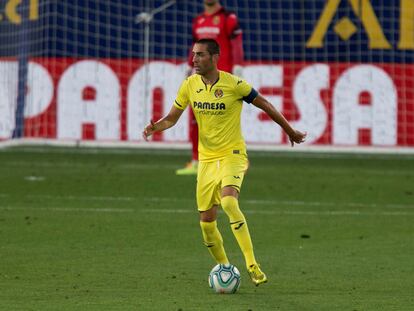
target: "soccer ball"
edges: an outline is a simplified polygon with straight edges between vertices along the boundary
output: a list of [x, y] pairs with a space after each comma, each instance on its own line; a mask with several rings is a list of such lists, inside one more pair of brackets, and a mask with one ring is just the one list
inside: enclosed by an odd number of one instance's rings
[[239, 270], [234, 265], [228, 264], [217, 264], [210, 272], [208, 279], [209, 286], [217, 293], [231, 294], [235, 293], [238, 289], [240, 285], [240, 280], [241, 278]]

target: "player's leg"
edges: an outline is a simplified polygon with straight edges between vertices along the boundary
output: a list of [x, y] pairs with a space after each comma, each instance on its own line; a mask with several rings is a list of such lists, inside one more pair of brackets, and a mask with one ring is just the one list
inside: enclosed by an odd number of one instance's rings
[[225, 264], [230, 263], [226, 255], [223, 244], [223, 240], [217, 226], [217, 209], [218, 205], [214, 205], [213, 207], [206, 211], [200, 212], [200, 224], [205, 245], [216, 262], [220, 264]]
[[247, 169], [248, 165], [247, 157], [241, 156], [231, 156], [225, 163], [222, 173], [223, 173], [221, 197], [221, 206], [229, 218], [231, 228], [234, 235], [244, 256], [247, 268], [253, 282], [258, 285], [267, 281], [267, 277], [261, 270], [255, 258], [252, 241], [246, 219], [239, 206], [238, 197], [245, 173]]
[[179, 175], [195, 175], [197, 174], [198, 164], [198, 126], [196, 120], [192, 111], [192, 109], [189, 109], [189, 126], [190, 140], [192, 147], [192, 157], [191, 162], [187, 163], [185, 167], [180, 169], [176, 170], [176, 174]]
[[200, 216], [200, 223], [203, 239], [205, 245], [216, 262], [221, 264], [225, 264], [229, 262], [224, 249], [222, 237], [217, 226], [217, 208], [220, 202], [219, 190], [215, 176], [217, 176], [217, 166], [215, 162], [211, 163], [200, 163], [197, 185], [197, 203]]
[[222, 194], [221, 205], [224, 211], [227, 215], [229, 219], [230, 225], [233, 233], [236, 239], [245, 258], [246, 266], [248, 267], [257, 263], [254, 254], [251, 238], [246, 219], [239, 207], [238, 198], [238, 193], [236, 189], [231, 186], [226, 186], [222, 188]]
[[245, 216], [240, 210], [238, 202], [238, 191], [231, 186], [225, 186], [222, 190], [222, 195], [221, 204], [223, 209], [229, 217], [231, 228], [234, 235], [245, 258], [246, 266], [252, 281], [257, 286], [260, 284], [267, 282], [267, 278], [256, 261], [250, 234]]

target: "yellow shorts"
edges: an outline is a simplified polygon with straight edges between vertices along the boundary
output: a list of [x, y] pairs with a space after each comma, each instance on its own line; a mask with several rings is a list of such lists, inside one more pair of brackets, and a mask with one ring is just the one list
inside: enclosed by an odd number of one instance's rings
[[221, 189], [226, 186], [233, 186], [239, 193], [240, 191], [244, 176], [248, 167], [248, 160], [247, 156], [244, 152], [243, 154], [232, 154], [220, 160], [209, 162], [199, 162], [197, 181], [197, 189], [196, 193], [198, 209], [200, 211], [205, 211], [210, 209], [214, 205], [219, 205], [221, 200]]

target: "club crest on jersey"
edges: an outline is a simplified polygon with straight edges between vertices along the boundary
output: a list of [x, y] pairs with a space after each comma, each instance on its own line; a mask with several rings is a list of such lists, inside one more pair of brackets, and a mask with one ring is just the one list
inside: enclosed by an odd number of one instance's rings
[[220, 89], [216, 89], [214, 93], [215, 97], [218, 98], [222, 98], [223, 94], [223, 91]]

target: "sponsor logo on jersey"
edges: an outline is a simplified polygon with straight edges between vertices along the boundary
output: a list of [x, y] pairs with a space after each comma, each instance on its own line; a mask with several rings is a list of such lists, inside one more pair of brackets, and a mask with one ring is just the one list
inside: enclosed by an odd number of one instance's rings
[[225, 110], [226, 108], [225, 103], [216, 103], [202, 102], [198, 102], [194, 101], [193, 104], [193, 108], [208, 110]]
[[220, 31], [219, 27], [201, 27], [196, 29], [196, 33], [199, 35], [217, 35], [221, 32]]

